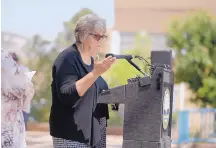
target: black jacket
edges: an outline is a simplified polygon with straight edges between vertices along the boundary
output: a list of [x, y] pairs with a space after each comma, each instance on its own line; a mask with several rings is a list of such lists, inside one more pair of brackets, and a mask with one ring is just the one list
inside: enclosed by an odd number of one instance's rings
[[60, 53], [54, 62], [52, 74], [53, 80], [51, 85], [52, 89], [52, 103], [50, 115], [50, 132], [51, 136], [80, 142], [82, 143], [86, 143], [94, 147], [100, 139], [100, 134], [99, 119], [102, 117], [108, 117], [108, 106], [105, 104], [97, 104], [97, 99], [100, 92], [99, 86], [96, 82], [88, 89], [84, 96], [80, 97], [77, 92], [75, 82], [85, 76], [89, 71], [85, 66], [83, 62], [80, 54], [75, 44]]

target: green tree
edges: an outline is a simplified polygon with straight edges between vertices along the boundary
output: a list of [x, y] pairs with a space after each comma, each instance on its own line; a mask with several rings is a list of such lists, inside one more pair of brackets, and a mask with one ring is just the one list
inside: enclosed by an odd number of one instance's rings
[[[111, 69], [107, 71], [104, 75], [104, 76], [109, 84], [110, 87], [115, 87], [121, 85], [127, 84], [127, 80], [130, 78], [133, 78], [137, 76], [142, 76], [142, 74], [138, 71], [131, 65], [125, 60], [117, 60], [115, 64], [111, 67]], [[135, 42], [132, 46], [132, 48], [121, 52], [124, 54], [129, 54], [141, 56], [145, 58], [145, 59], [149, 59], [150, 56], [150, 51], [151, 47], [150, 40], [147, 35], [142, 35], [141, 33], [137, 33], [136, 37]], [[148, 67], [141, 61], [137, 59], [133, 59], [133, 63], [134, 62], [143, 70], [148, 74], [149, 74]], [[149, 60], [147, 61], [151, 62]]]
[[84, 8], [82, 9], [75, 14], [69, 21], [66, 21], [62, 24], [64, 25], [64, 29], [63, 31], [58, 33], [58, 35], [55, 41], [56, 43], [57, 48], [61, 49], [62, 48], [68, 47], [69, 46], [75, 41], [74, 30], [76, 26], [76, 23], [80, 17], [81, 17], [88, 14], [93, 14], [95, 13], [91, 10], [87, 8]]
[[190, 88], [194, 93], [195, 95], [191, 98], [193, 102], [197, 103], [202, 107], [211, 106], [216, 108], [216, 46], [216, 20], [212, 16], [207, 13], [202, 11], [198, 11], [188, 16], [181, 20], [176, 20], [171, 23], [168, 34], [168, 46], [174, 50], [176, 55], [174, 63], [175, 79], [177, 83], [182, 81], [188, 83]]
[[25, 48], [26, 52], [28, 58], [26, 58], [25, 63], [26, 67], [27, 65], [31, 70], [35, 70], [36, 72], [35, 76], [33, 77], [33, 81], [35, 89], [35, 94], [32, 103], [31, 115], [38, 121], [48, 121], [49, 117], [51, 98], [51, 89], [50, 85], [52, 80], [51, 71], [52, 73], [52, 65], [53, 61], [57, 54], [57, 53], [56, 49], [52, 48], [50, 42], [43, 39], [38, 35], [36, 35], [32, 37], [32, 38], [26, 46]]
[[[136, 78], [134, 77], [139, 76], [143, 77], [143, 75], [132, 66], [125, 60], [117, 60], [116, 62], [103, 76], [108, 83], [109, 87], [112, 88], [118, 86], [127, 84], [127, 80], [130, 78]], [[123, 51], [122, 53], [124, 54], [128, 54], [137, 55], [144, 57], [146, 59], [150, 57], [150, 52], [151, 47], [150, 40], [147, 35], [143, 35], [140, 33], [139, 32], [136, 36], [136, 39], [134, 44], [131, 49]], [[121, 123], [122, 123], [119, 115], [115, 112], [111, 111], [111, 108], [110, 110], [110, 114], [111, 118], [109, 119], [108, 124], [112, 126], [113, 125], [121, 125]], [[148, 74], [149, 74], [148, 67], [144, 65], [144, 64], [142, 61], [134, 59], [133, 62], [135, 63], [143, 70]]]

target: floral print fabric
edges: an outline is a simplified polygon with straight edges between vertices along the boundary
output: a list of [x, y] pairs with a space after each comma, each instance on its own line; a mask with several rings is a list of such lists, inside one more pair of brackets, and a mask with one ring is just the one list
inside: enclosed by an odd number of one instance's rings
[[34, 94], [34, 90], [32, 82], [28, 79], [27, 75], [26, 75], [21, 71], [19, 66], [18, 65], [12, 58], [9, 54], [8, 52], [3, 49], [1, 49], [1, 147], [4, 148], [26, 148], [25, 133], [25, 128], [22, 110], [23, 110], [23, 100], [32, 98]]

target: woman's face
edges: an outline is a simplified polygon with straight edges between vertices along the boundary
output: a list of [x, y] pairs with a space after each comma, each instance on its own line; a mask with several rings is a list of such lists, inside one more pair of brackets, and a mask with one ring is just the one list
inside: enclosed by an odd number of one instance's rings
[[84, 43], [85, 44], [87, 45], [85, 46], [89, 46], [90, 52], [91, 55], [94, 56], [98, 54], [100, 52], [102, 43], [104, 40], [105, 38], [106, 40], [106, 35], [104, 35], [103, 31], [99, 29], [96, 30], [89, 33], [88, 34], [88, 35]]

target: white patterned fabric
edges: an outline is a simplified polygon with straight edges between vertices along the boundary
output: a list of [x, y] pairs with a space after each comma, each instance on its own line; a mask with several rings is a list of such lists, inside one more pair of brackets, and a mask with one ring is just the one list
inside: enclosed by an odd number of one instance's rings
[[[53, 137], [53, 144], [54, 148], [91, 148], [91, 147], [83, 143], [78, 142], [64, 139], [60, 138]], [[101, 140], [99, 142], [94, 148], [106, 148], [106, 118], [101, 118], [100, 121], [100, 126]]]
[[1, 83], [1, 147], [4, 148], [26, 148], [25, 133], [25, 128], [22, 110], [23, 108], [22, 104], [24, 99], [30, 99], [32, 98], [34, 94], [34, 90], [32, 82], [29, 79], [20, 69], [18, 65], [12, 58], [7, 51], [1, 49]]

